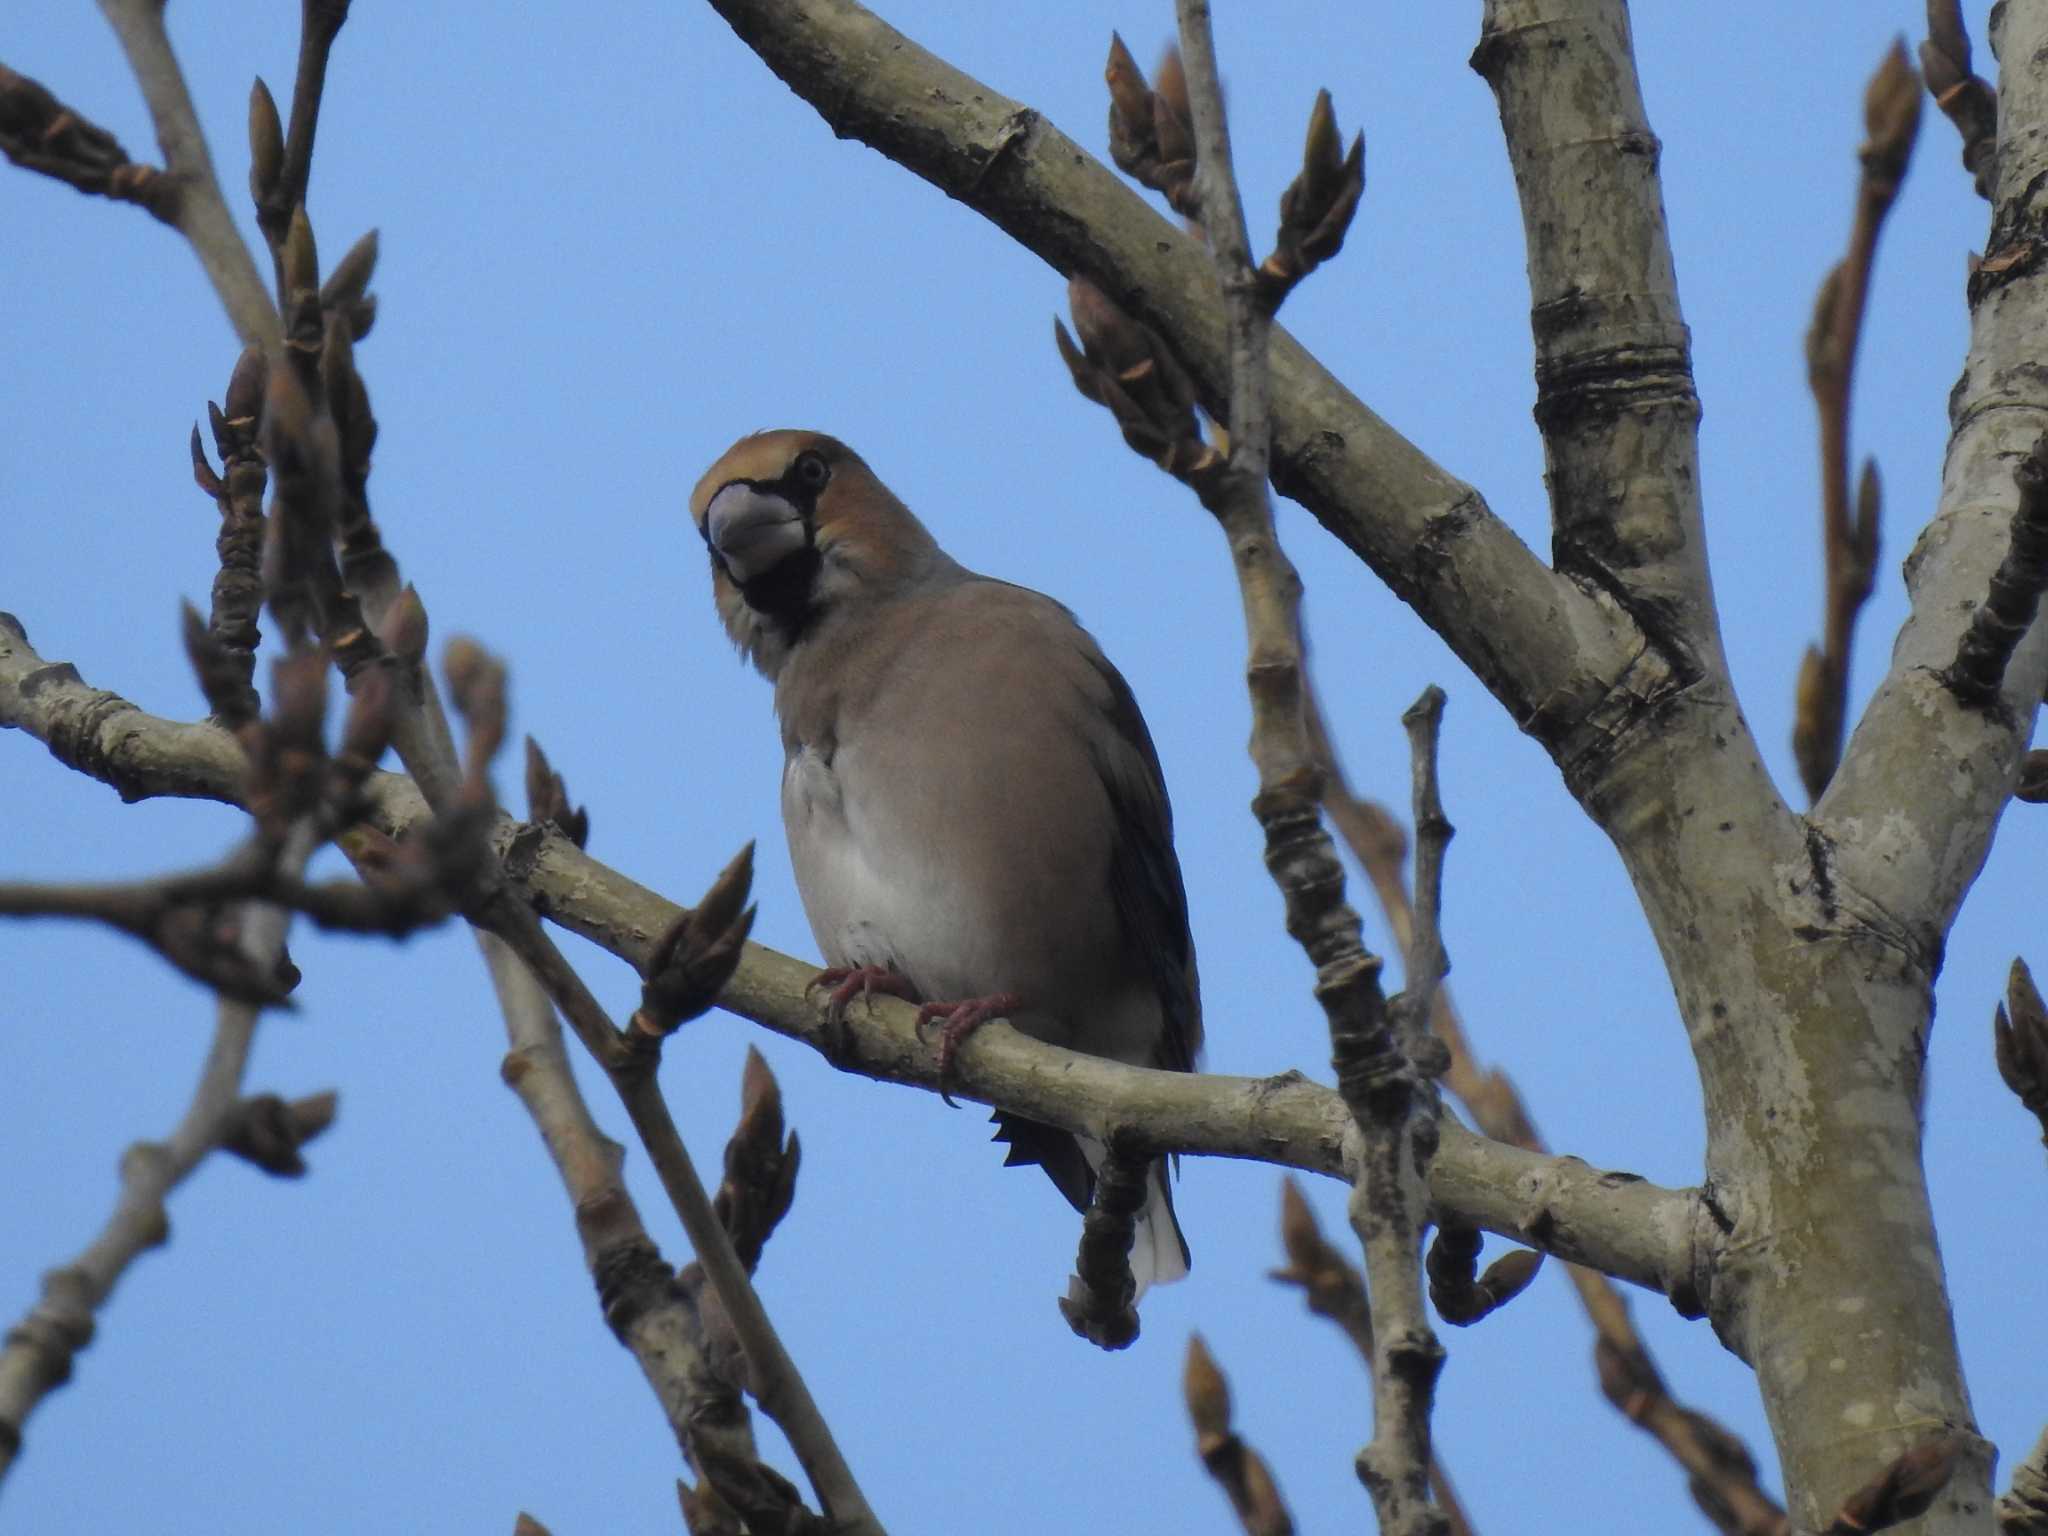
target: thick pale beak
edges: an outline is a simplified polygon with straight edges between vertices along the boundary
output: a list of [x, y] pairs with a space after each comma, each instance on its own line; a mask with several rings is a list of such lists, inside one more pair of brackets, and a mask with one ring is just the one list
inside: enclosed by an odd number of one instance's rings
[[799, 510], [784, 498], [758, 490], [740, 481], [721, 488], [706, 510], [705, 529], [707, 541], [737, 585], [745, 586], [809, 544], [809, 536]]

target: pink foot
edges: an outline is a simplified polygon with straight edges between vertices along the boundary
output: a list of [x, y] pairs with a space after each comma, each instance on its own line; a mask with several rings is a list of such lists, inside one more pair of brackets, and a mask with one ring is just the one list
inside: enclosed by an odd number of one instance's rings
[[826, 1022], [834, 1034], [834, 1054], [843, 1054], [846, 1043], [846, 1012], [855, 997], [867, 1002], [878, 992], [914, 1002], [918, 1000], [917, 992], [908, 980], [895, 971], [879, 966], [833, 966], [820, 971], [805, 989], [827, 988]]
[[973, 1031], [989, 1020], [1007, 1015], [1022, 1005], [1022, 999], [1016, 994], [1000, 993], [980, 997], [948, 1002], [925, 1002], [919, 1008], [917, 1027], [921, 1035], [926, 1025], [936, 1020], [943, 1020], [938, 1045], [939, 1089], [942, 1101], [952, 1107], [957, 1107], [946, 1090], [954, 1081], [955, 1057], [960, 1046]]

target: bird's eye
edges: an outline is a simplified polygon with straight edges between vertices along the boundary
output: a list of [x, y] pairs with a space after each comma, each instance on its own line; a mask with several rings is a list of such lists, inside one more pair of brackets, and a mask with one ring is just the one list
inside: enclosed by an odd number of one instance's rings
[[802, 485], [812, 490], [821, 489], [829, 480], [831, 472], [829, 464], [821, 454], [812, 450], [807, 450], [796, 457], [794, 468], [796, 479]]

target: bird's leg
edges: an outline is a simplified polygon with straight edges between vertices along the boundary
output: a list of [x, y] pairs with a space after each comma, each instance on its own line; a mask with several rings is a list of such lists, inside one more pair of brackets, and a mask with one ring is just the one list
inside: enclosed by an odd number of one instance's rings
[[821, 987], [827, 989], [826, 1021], [832, 1033], [832, 1054], [836, 1057], [844, 1054], [847, 1043], [846, 1011], [855, 997], [871, 1004], [873, 993], [880, 992], [914, 1002], [919, 1001], [917, 991], [907, 978], [883, 965], [831, 966], [820, 971], [807, 986], [806, 991]]
[[938, 1044], [939, 1089], [942, 1100], [950, 1107], [957, 1107], [946, 1090], [954, 1081], [955, 1058], [959, 1047], [973, 1031], [989, 1020], [1007, 1015], [1022, 1006], [1022, 999], [1014, 993], [999, 993], [980, 997], [947, 1002], [926, 1002], [920, 1005], [916, 1026], [920, 1034], [933, 1020], [943, 1020]]

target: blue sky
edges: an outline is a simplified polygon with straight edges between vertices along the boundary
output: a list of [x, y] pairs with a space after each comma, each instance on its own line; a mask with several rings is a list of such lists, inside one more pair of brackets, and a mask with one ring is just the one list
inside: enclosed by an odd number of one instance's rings
[[[380, 228], [379, 323], [358, 354], [382, 423], [371, 499], [440, 636], [473, 633], [510, 661], [516, 711], [593, 811], [592, 853], [677, 898], [696, 892], [744, 838], [761, 838], [759, 939], [814, 954], [780, 844], [770, 695], [720, 633], [684, 499], [703, 467], [744, 430], [813, 425], [849, 439], [962, 561], [1068, 602], [1129, 677], [1156, 736], [1176, 807], [1216, 1071], [1327, 1073], [1324, 1027], [1257, 854], [1236, 600], [1222, 539], [1182, 490], [1131, 456], [1069, 384], [1049, 339], [1062, 281], [975, 216], [819, 121], [701, 5], [359, 7], [335, 51], [310, 206], [326, 255]], [[297, 1186], [210, 1164], [173, 1200], [173, 1242], [130, 1271], [74, 1377], [34, 1418], [5, 1499], [15, 1530], [504, 1530], [524, 1507], [561, 1532], [676, 1530], [668, 1429], [594, 1307], [559, 1185], [497, 1069], [503, 1038], [470, 940], [453, 929], [393, 947], [299, 936], [300, 1013], [263, 1026], [251, 1088], [341, 1091], [341, 1118]], [[980, 1113], [835, 1073], [800, 1048], [714, 1013], [671, 1045], [663, 1078], [700, 1163], [715, 1166], [750, 1041], [777, 1070], [806, 1153], [795, 1210], [766, 1253], [760, 1288], [890, 1529], [1228, 1531], [1231, 1517], [1195, 1461], [1177, 1386], [1186, 1333], [1204, 1332], [1305, 1530], [1365, 1526], [1350, 1458], [1370, 1429], [1364, 1378], [1339, 1337], [1274, 1284], [1278, 1174], [1261, 1166], [1189, 1161], [1177, 1194], [1195, 1274], [1148, 1299], [1140, 1344], [1107, 1357], [1072, 1339], [1057, 1315], [1076, 1225], [1043, 1179], [1001, 1169]], [[1919, 35], [1919, 0], [1641, 7], [1637, 39], [1699, 382], [1708, 533], [1735, 680], [1774, 773], [1797, 796], [1787, 741], [1794, 666], [1819, 624], [1818, 472], [1800, 345], [1814, 289], [1848, 231], [1863, 81], [1896, 31]], [[1618, 862], [1536, 749], [1413, 616], [1294, 506], [1281, 531], [1304, 574], [1321, 685], [1357, 786], [1405, 802], [1401, 709], [1431, 680], [1445, 685], [1451, 984], [1482, 1054], [1511, 1071], [1554, 1147], [1674, 1185], [1699, 1176], [1699, 1094], [1669, 989]], [[1368, 138], [1367, 198], [1342, 257], [1290, 299], [1284, 321], [1367, 402], [1547, 548], [1520, 229], [1491, 95], [1468, 67], [1476, 6], [1219, 5], [1240, 172], [1262, 246], [1316, 87]], [[186, 249], [147, 217], [7, 168], [0, 176], [1, 603], [45, 654], [167, 716], [202, 709], [176, 643], [176, 601], [206, 598], [215, 514], [187, 479], [185, 437], [234, 361], [231, 332]], [[10, 1054], [0, 1081], [0, 1316], [14, 1317], [106, 1216], [120, 1149], [175, 1122], [205, 1049], [210, 999], [123, 940], [47, 924], [0, 928]], [[2043, 812], [2015, 806], [1949, 945], [1934, 1037], [1927, 1153], [1976, 1412], [2010, 1460], [2039, 1433], [2047, 1243], [2037, 1136], [1991, 1066], [1989, 1015], [2011, 957], [2037, 946]], [[1586, 1325], [1554, 1269], [1508, 1311], [1447, 1341], [1438, 1446], [1481, 1530], [1703, 1528], [1672, 1465], [1596, 1395]], [[1857, 702], [1877, 678], [1904, 607], [1897, 566], [1932, 508], [1965, 329], [1964, 258], [1986, 231], [1948, 123], [1932, 111], [1881, 252], [1857, 385], [1854, 444], [1886, 477], [1885, 553], [1853, 662]], [[0, 877], [117, 876], [205, 861], [241, 830], [223, 807], [119, 803], [15, 735], [0, 737]], [[920, 42], [1098, 146], [1110, 27], [1149, 65], [1172, 23], [1165, 3], [1034, 6], [1031, 24], [924, 0], [884, 12]], [[295, 8], [182, 4], [172, 27], [231, 193], [242, 186], [249, 77], [289, 93]], [[99, 16], [82, 5], [0, 14], [0, 56], [150, 155], [148, 119]], [[1771, 1452], [1747, 1370], [1647, 1294], [1635, 1310], [1676, 1391]], [[627, 1170], [664, 1252], [687, 1255], [642, 1157]], [[624, 966], [577, 945], [594, 988], [618, 1010], [636, 995]], [[1342, 1188], [1312, 1189], [1326, 1226], [1341, 1229]]]

